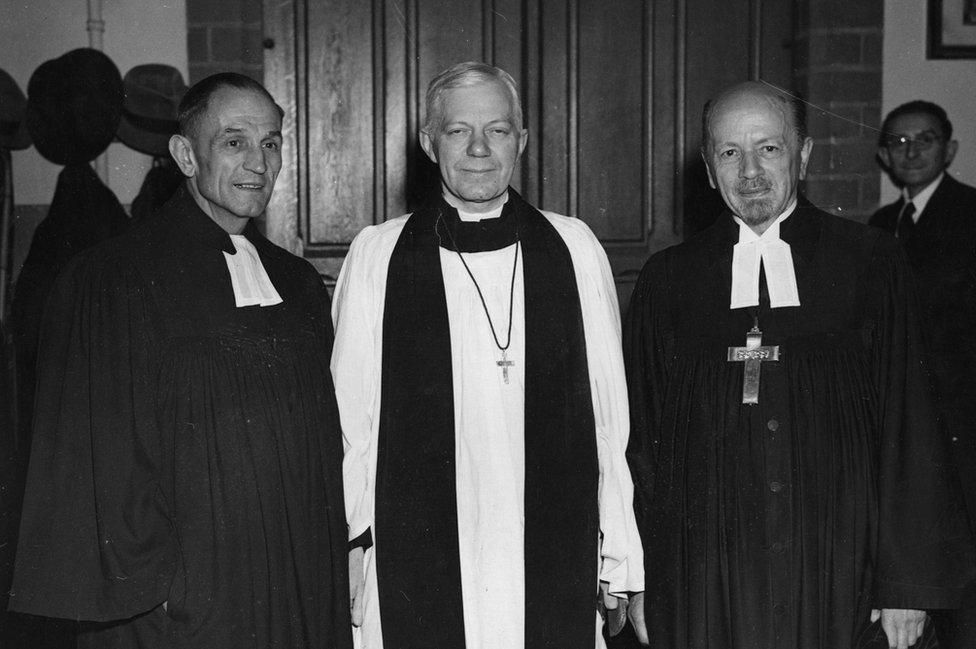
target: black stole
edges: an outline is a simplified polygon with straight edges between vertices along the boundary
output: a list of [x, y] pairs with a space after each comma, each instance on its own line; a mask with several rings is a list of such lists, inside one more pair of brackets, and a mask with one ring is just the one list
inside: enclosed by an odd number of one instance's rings
[[[455, 210], [440, 199], [409, 216], [389, 262], [383, 329], [381, 404], [375, 502], [375, 541], [382, 630], [386, 649], [459, 649], [465, 646], [458, 544], [452, 361], [448, 315], [439, 254], [438, 233], [446, 248], [452, 244], [444, 229], [450, 227], [461, 250], [498, 249], [514, 242], [516, 222], [523, 260], [525, 319], [525, 648], [591, 649], [594, 645], [599, 525], [597, 447], [579, 294], [569, 250], [547, 219], [510, 189], [508, 201], [498, 222], [461, 223]], [[502, 336], [508, 322], [496, 326]]]

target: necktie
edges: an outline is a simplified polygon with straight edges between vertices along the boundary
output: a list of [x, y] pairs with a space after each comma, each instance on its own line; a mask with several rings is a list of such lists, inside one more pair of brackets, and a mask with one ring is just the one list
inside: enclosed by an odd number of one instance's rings
[[899, 213], [899, 217], [897, 222], [895, 236], [900, 239], [907, 240], [910, 236], [916, 224], [913, 216], [916, 210], [912, 201], [908, 201], [903, 206]]

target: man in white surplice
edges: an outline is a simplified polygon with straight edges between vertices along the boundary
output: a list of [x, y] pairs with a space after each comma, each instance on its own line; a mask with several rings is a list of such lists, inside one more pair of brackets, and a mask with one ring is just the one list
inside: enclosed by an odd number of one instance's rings
[[[344, 481], [350, 540], [351, 602], [360, 647], [465, 647], [469, 649], [511, 649], [567, 633], [563, 647], [603, 647], [597, 593], [611, 609], [643, 591], [643, 555], [632, 508], [633, 487], [625, 458], [629, 423], [615, 285], [606, 256], [590, 228], [578, 219], [536, 211], [508, 186], [527, 139], [514, 80], [502, 70], [480, 63], [461, 63], [432, 80], [426, 98], [427, 119], [419, 136], [423, 150], [440, 168], [443, 196], [426, 208], [363, 230], [354, 240], [339, 277], [333, 307], [336, 335], [332, 364], [345, 442]], [[578, 573], [566, 572], [561, 536], [584, 559]], [[566, 370], [545, 369], [564, 347], [574, 347], [581, 362], [567, 361]], [[431, 450], [416, 450], [437, 437], [437, 422], [448, 424], [451, 434]], [[563, 382], [552, 394], [586, 394], [589, 400], [535, 395]], [[577, 339], [563, 321], [580, 322]], [[552, 290], [564, 301], [548, 305], [548, 291]], [[445, 361], [431, 370], [442, 347]], [[537, 352], [557, 339], [557, 349]], [[438, 446], [446, 453], [434, 460]]]

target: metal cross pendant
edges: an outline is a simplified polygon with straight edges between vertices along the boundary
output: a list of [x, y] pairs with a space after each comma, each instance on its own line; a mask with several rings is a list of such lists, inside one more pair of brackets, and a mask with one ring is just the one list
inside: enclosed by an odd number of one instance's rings
[[779, 361], [779, 346], [762, 346], [762, 333], [758, 326], [758, 318], [756, 318], [753, 327], [747, 334], [746, 347], [728, 347], [728, 362], [744, 362], [743, 375], [743, 404], [754, 405], [758, 404], [759, 398], [760, 374], [762, 361]]
[[502, 359], [496, 362], [497, 366], [501, 367], [503, 373], [503, 377], [505, 384], [510, 384], [509, 373], [509, 367], [513, 367], [515, 365], [514, 361], [507, 360], [507, 350], [502, 350]]

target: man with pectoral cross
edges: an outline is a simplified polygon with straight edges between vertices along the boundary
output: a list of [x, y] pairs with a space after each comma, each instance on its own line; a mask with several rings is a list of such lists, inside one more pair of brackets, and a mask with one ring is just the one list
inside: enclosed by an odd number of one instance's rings
[[797, 98], [759, 81], [731, 86], [704, 107], [702, 153], [712, 186], [720, 192], [729, 210], [703, 232], [650, 258], [642, 272], [626, 317], [624, 342], [632, 425], [628, 451], [647, 572], [643, 612], [651, 646], [690, 649], [811, 649], [889, 646], [904, 649], [930, 637], [925, 610], [955, 606], [976, 572], [963, 512], [952, 492], [943, 440], [936, 423], [916, 318], [913, 281], [895, 240], [880, 231], [823, 213], [797, 194], [813, 148], [805, 127], [803, 105]]
[[415, 212], [363, 230], [353, 242], [337, 282], [333, 313], [337, 333], [332, 365], [346, 447], [344, 471], [349, 529], [352, 612], [361, 646], [370, 649], [406, 647], [504, 649], [547, 647], [590, 649], [604, 646], [597, 594], [618, 622], [630, 596], [643, 590], [643, 554], [632, 507], [633, 488], [625, 457], [629, 424], [617, 302], [609, 263], [596, 238], [581, 220], [537, 210], [508, 186], [527, 140], [516, 85], [508, 73], [483, 63], [461, 63], [442, 72], [429, 85], [420, 145], [440, 170], [441, 192]]

